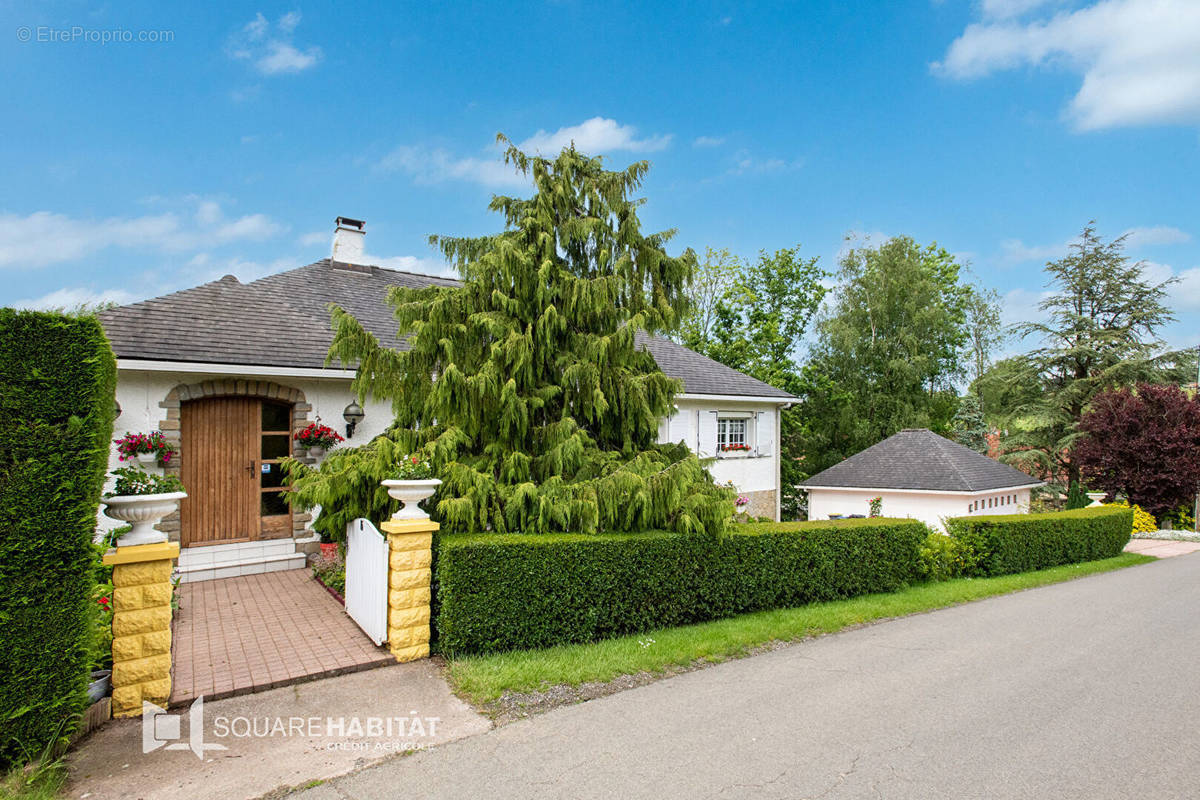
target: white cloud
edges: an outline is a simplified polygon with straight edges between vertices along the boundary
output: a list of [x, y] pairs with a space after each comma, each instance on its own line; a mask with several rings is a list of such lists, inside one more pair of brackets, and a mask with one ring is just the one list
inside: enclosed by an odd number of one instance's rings
[[459, 180], [474, 182], [493, 188], [510, 187], [527, 187], [531, 182], [497, 156], [489, 158], [457, 157], [442, 148], [433, 149], [416, 146], [398, 146], [377, 163], [376, 169], [388, 172], [403, 172], [412, 176], [417, 183], [428, 184]]
[[273, 42], [268, 45], [267, 53], [255, 63], [257, 67], [262, 73], [270, 75], [285, 73], [295, 73], [303, 71], [313, 66], [320, 60], [321, 54], [320, 48], [315, 46], [310, 47], [303, 51], [288, 43], [280, 42]]
[[1019, 239], [1008, 239], [1001, 243], [1001, 257], [1004, 262], [1012, 264], [1034, 261], [1044, 262], [1056, 259], [1068, 254], [1070, 242], [1064, 242], [1045, 245], [1027, 245]]
[[310, 247], [324, 243], [329, 243], [332, 239], [332, 235], [326, 231], [315, 231], [304, 234], [299, 237], [298, 241], [301, 246]]
[[174, 212], [136, 217], [114, 217], [103, 219], [83, 219], [41, 210], [27, 215], [0, 214], [0, 267], [33, 268], [80, 259], [109, 248], [133, 250], [181, 251], [235, 242], [269, 239], [286, 229], [263, 214], [253, 214], [227, 220], [216, 203], [201, 200], [190, 215]]
[[1179, 283], [1169, 288], [1171, 307], [1176, 311], [1200, 311], [1200, 266], [1178, 272]]
[[1200, 311], [1200, 266], [1183, 270], [1177, 273], [1170, 265], [1155, 262], [1143, 262], [1144, 279], [1151, 283], [1156, 284], [1177, 277], [1176, 282], [1166, 287], [1167, 297], [1166, 305], [1174, 312]]
[[1053, 295], [1050, 290], [1034, 291], [1018, 287], [1003, 294], [1000, 301], [1001, 313], [1001, 321], [1004, 326], [1025, 322], [1042, 321], [1046, 318], [1046, 313], [1039, 308], [1041, 302]]
[[546, 156], [553, 156], [573, 142], [579, 151], [592, 155], [617, 151], [650, 152], [662, 150], [668, 147], [673, 137], [671, 134], [652, 136], [640, 140], [636, 135], [636, 128], [630, 125], [621, 125], [613, 119], [594, 117], [574, 126], [563, 127], [551, 133], [540, 129], [532, 136], [520, 143], [520, 148], [529, 153], [536, 152]]
[[251, 63], [258, 72], [265, 75], [293, 74], [302, 72], [315, 66], [324, 56], [319, 46], [298, 47], [291, 39], [301, 18], [299, 12], [290, 12], [279, 18], [273, 27], [261, 12], [229, 38], [226, 49], [229, 57]]
[[[1009, 239], [1001, 242], [1001, 258], [1004, 263], [1013, 264], [1035, 261], [1044, 262], [1058, 259], [1068, 254], [1072, 245], [1078, 241], [1078, 236], [1065, 241], [1041, 245], [1028, 245], [1018, 239]], [[1159, 225], [1131, 228], [1124, 232], [1127, 252], [1142, 247], [1146, 247], [1184, 243], [1191, 240], [1190, 234], [1172, 226]], [[1132, 257], [1136, 258], [1136, 253], [1130, 253]]]
[[779, 158], [760, 158], [743, 149], [734, 154], [734, 165], [728, 170], [729, 174], [739, 175], [746, 174], [767, 174], [780, 173], [801, 168], [804, 164], [803, 159], [788, 160]]
[[1127, 247], [1133, 247], [1163, 245], [1183, 243], [1191, 240], [1190, 234], [1175, 227], [1161, 225], [1149, 227], [1135, 227], [1125, 232]]
[[1056, 0], [982, 0], [980, 7], [984, 16], [993, 19], [1006, 19], [1021, 16], [1035, 9], [1046, 5]]
[[[411, 145], [399, 145], [373, 165], [378, 171], [407, 173], [419, 184], [431, 184], [449, 181], [468, 181], [492, 188], [525, 188], [531, 185], [530, 180], [504, 161], [496, 148], [489, 148], [484, 156], [459, 156], [445, 149]], [[564, 127], [552, 132], [541, 130], [517, 145], [523, 151], [551, 157], [573, 142], [580, 151], [592, 155], [616, 151], [645, 151], [658, 150], [668, 146], [672, 138], [670, 134], [639, 139], [633, 126], [619, 124], [613, 120], [596, 117], [575, 126]]]
[[13, 307], [36, 310], [60, 309], [69, 310], [84, 306], [94, 306], [113, 303], [120, 305], [133, 302], [136, 298], [133, 294], [123, 289], [111, 289], [97, 290], [81, 287], [59, 289], [35, 299], [19, 300], [13, 303]]
[[[1050, 66], [1081, 74], [1083, 82], [1065, 112], [1079, 130], [1152, 124], [1200, 122], [1200, 4], [1192, 0], [1101, 0], [1088, 6], [1022, 22], [993, 13], [972, 24], [951, 44], [943, 60], [932, 65], [934, 71], [954, 79], [967, 80], [1026, 65], [1034, 68]], [[986, 4], [999, 11], [1042, 6], [1011, 0]]]
[[725, 142], [725, 137], [699, 136], [693, 142], [693, 146], [699, 148], [706, 148], [719, 146]]

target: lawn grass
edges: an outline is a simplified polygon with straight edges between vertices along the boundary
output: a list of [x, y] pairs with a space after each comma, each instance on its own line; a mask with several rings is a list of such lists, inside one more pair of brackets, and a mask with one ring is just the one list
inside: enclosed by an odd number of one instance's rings
[[24, 768], [15, 768], [4, 774], [0, 774], [0, 800], [53, 800], [59, 798], [67, 777], [67, 770], [60, 760], [46, 765], [39, 764]]
[[960, 579], [914, 586], [894, 593], [868, 595], [850, 599], [748, 614], [699, 624], [664, 629], [592, 643], [448, 659], [450, 679], [456, 690], [476, 704], [492, 702], [508, 691], [527, 692], [554, 685], [609, 681], [621, 676], [644, 672], [663, 673], [701, 661], [716, 662], [738, 657], [773, 642], [792, 641], [841, 630], [859, 624], [917, 613], [1154, 561], [1143, 555], [1123, 554], [1114, 558], [992, 578]]

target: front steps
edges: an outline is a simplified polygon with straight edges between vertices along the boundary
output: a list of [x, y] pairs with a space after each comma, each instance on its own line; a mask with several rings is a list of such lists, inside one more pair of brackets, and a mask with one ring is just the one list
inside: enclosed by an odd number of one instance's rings
[[178, 570], [181, 583], [187, 583], [302, 568], [306, 567], [306, 555], [296, 552], [295, 540], [289, 538], [270, 540], [183, 548], [178, 559]]

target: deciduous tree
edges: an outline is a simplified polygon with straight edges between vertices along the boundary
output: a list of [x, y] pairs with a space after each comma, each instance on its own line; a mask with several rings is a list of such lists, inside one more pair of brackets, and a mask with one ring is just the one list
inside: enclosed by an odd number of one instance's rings
[[[694, 308], [684, 326], [680, 341], [688, 347], [773, 386], [799, 394], [801, 382], [797, 356], [809, 324], [828, 291], [822, 281], [829, 274], [819, 267], [817, 257], [802, 257], [798, 246], [777, 250], [773, 255], [761, 250], [755, 263], [745, 263], [725, 250], [708, 249], [691, 292]], [[794, 409], [785, 409], [781, 415], [781, 512], [785, 520], [799, 516], [799, 494], [793, 487], [804, 477], [800, 449], [806, 418]]]
[[1200, 401], [1173, 385], [1139, 384], [1135, 390], [1125, 389], [1109, 390], [1096, 395], [1078, 425], [1081, 436], [1075, 447], [1075, 456], [1088, 487], [1126, 495], [1129, 501], [1160, 517], [1193, 500], [1200, 485]]
[[834, 305], [817, 324], [818, 337], [804, 378], [802, 412], [811, 423], [804, 448], [805, 471], [813, 474], [906, 427], [920, 426], [946, 432], [959, 402], [955, 384], [964, 374], [962, 355], [968, 340], [967, 309], [973, 290], [960, 281], [960, 265], [950, 253], [937, 245], [921, 246], [908, 237], [896, 237], [878, 246], [853, 248], [842, 259]]

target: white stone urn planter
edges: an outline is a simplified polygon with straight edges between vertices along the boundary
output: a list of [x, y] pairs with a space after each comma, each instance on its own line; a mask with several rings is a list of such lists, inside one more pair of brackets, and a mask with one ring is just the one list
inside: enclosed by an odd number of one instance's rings
[[325, 447], [313, 446], [307, 447], [307, 455], [311, 458], [319, 460], [325, 455], [326, 449]]
[[1103, 501], [1107, 494], [1106, 492], [1087, 492], [1086, 496], [1092, 501], [1088, 507], [1103, 506]]
[[158, 453], [139, 453], [136, 455], [136, 459], [141, 465], [156, 466], [158, 461]]
[[167, 541], [167, 535], [155, 529], [154, 525], [177, 509], [179, 501], [187, 496], [186, 492], [162, 493], [138, 495], [120, 495], [104, 498], [106, 516], [133, 525], [132, 530], [119, 537], [116, 543], [117, 547], [157, 543]]
[[391, 520], [419, 520], [428, 519], [429, 515], [418, 506], [420, 502], [432, 496], [442, 482], [438, 479], [406, 480], [389, 479], [382, 481], [382, 485], [386, 487], [390, 497], [402, 502], [402, 508], [392, 515]]

